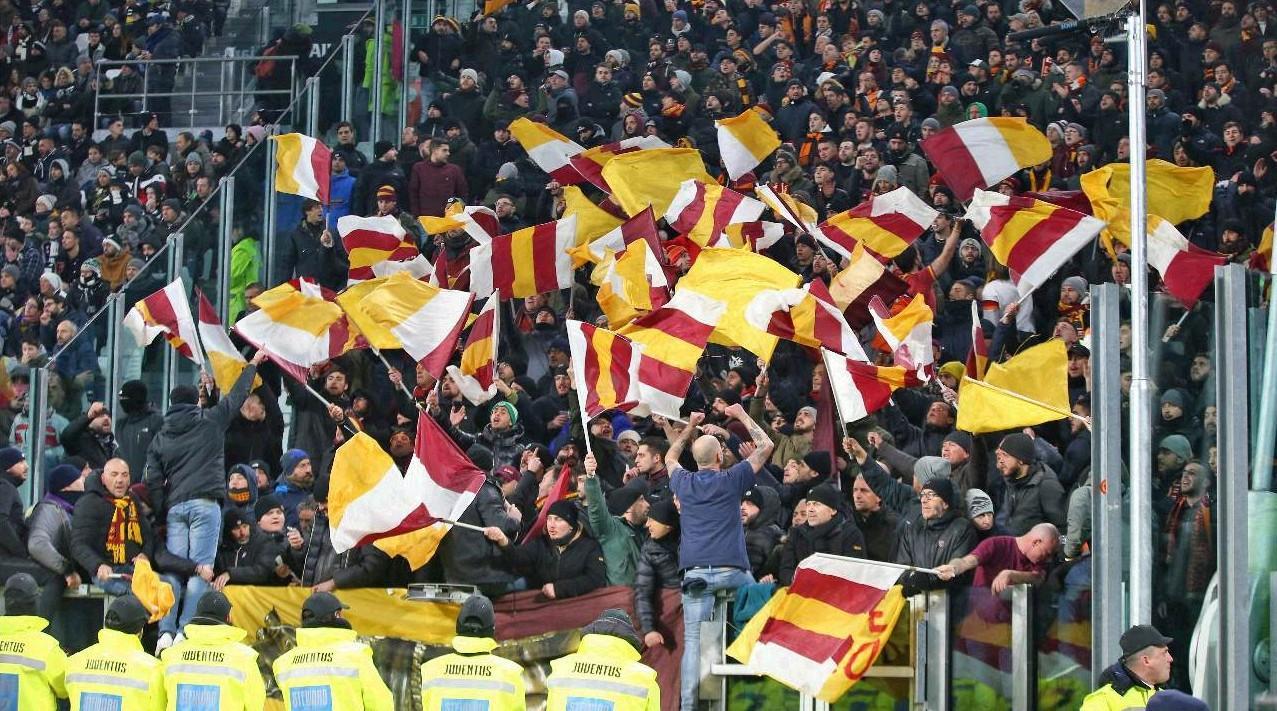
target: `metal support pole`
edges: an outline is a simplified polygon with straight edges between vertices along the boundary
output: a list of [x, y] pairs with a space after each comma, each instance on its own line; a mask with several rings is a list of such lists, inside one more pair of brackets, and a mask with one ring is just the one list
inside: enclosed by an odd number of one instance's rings
[[1022, 584], [1012, 586], [1011, 607], [1012, 612], [1011, 625], [1012, 701], [1011, 708], [1021, 711], [1031, 711], [1036, 707], [1034, 690], [1036, 686], [1035, 657], [1032, 641], [1032, 623], [1031, 586]]
[[369, 142], [375, 143], [381, 139], [381, 116], [383, 109], [383, 84], [384, 78], [382, 57], [384, 52], [385, 28], [385, 0], [376, 0], [373, 36], [374, 44], [372, 85], [370, 89], [371, 95], [371, 113]]
[[[170, 278], [174, 280], [182, 278], [184, 257], [183, 241], [184, 241], [182, 233], [178, 232], [170, 236], [168, 260]], [[166, 349], [169, 354], [166, 371], [167, 379], [165, 390], [169, 392], [179, 381], [179, 369], [181, 359], [172, 348]]]
[[[122, 324], [125, 314], [123, 292], [118, 292], [111, 296], [107, 303], [108, 335], [108, 352], [110, 356], [108, 367], [106, 393], [118, 393], [122, 384], [121, 369], [123, 355], [122, 340], [124, 332]], [[120, 421], [121, 410], [118, 397], [108, 397], [112, 421], [116, 423]]]
[[1091, 601], [1092, 667], [1092, 688], [1099, 688], [1098, 679], [1104, 668], [1120, 655], [1119, 638], [1125, 627], [1123, 583], [1122, 456], [1121, 418], [1120, 347], [1118, 340], [1120, 287], [1115, 284], [1094, 285], [1091, 290], [1092, 344], [1092, 404], [1091, 535], [1092, 597]]
[[48, 420], [48, 390], [49, 374], [48, 367], [30, 369], [30, 376], [26, 412], [28, 424], [27, 437], [23, 450], [30, 467], [28, 480], [22, 487], [25, 505], [33, 505], [38, 498], [33, 492], [43, 491], [44, 468], [45, 432]]
[[268, 3], [261, 8], [259, 17], [260, 21], [259, 29], [260, 37], [259, 46], [265, 46], [271, 37], [271, 8]]
[[308, 103], [306, 122], [307, 129], [306, 130], [307, 135], [318, 138], [320, 110], [321, 105], [320, 100], [321, 99], [319, 77], [315, 76], [308, 79], [306, 88]]
[[410, 98], [409, 88], [412, 62], [410, 61], [412, 44], [411, 39], [411, 19], [412, 15], [411, 0], [402, 0], [402, 32], [404, 45], [402, 49], [404, 59], [403, 64], [403, 76], [398, 78], [401, 80], [400, 102], [399, 100], [397, 129], [402, 130], [407, 124], [408, 111]]
[[910, 599], [913, 612], [915, 640], [914, 651], [914, 708], [930, 711], [949, 711], [951, 661], [948, 595], [945, 590], [922, 592]]
[[1130, 397], [1130, 523], [1131, 560], [1129, 616], [1131, 624], [1150, 624], [1152, 616], [1153, 541], [1152, 482], [1152, 385], [1149, 375], [1149, 298], [1145, 180], [1146, 157], [1145, 86], [1146, 47], [1146, 12], [1143, 0], [1138, 1], [1138, 15], [1132, 15], [1127, 22], [1129, 71], [1128, 76], [1131, 183], [1130, 227], [1132, 247], [1132, 381]]
[[[1252, 475], [1252, 489], [1259, 491], [1269, 491], [1272, 487], [1272, 476], [1275, 439], [1277, 435], [1277, 398], [1261, 396], [1256, 431]], [[1277, 311], [1273, 298], [1277, 293], [1277, 260], [1270, 258], [1269, 283], [1269, 295], [1267, 305], [1267, 326], [1262, 375], [1261, 393], [1277, 393]]]
[[355, 40], [353, 33], [341, 36], [341, 48], [343, 67], [341, 79], [340, 121], [353, 122], [354, 86], [355, 82], [353, 74], [354, 62]]
[[262, 277], [262, 283], [269, 288], [275, 285], [270, 281], [273, 277], [272, 267], [275, 236], [277, 203], [276, 198], [276, 165], [274, 137], [267, 137], [265, 148], [267, 152], [266, 159], [265, 201], [263, 233], [261, 242], [262, 250], [262, 267], [265, 271]]
[[220, 219], [218, 283], [218, 313], [223, 324], [230, 324], [231, 276], [232, 251], [234, 238], [235, 175], [222, 178], [219, 207]]
[[196, 101], [196, 85], [195, 68], [193, 64], [190, 65], [178, 65], [178, 67], [189, 66], [191, 75], [189, 78], [190, 88], [188, 115], [188, 127], [193, 128], [195, 125], [195, 119], [197, 110]]
[[219, 125], [225, 126], [228, 122], [226, 118], [228, 111], [229, 96], [227, 95], [228, 73], [231, 69], [232, 63], [228, 62], [221, 65], [219, 73], [218, 121]]
[[1248, 485], [1249, 391], [1248, 387], [1246, 269], [1244, 265], [1231, 264], [1215, 270], [1215, 317], [1217, 330], [1215, 343], [1216, 395], [1219, 416], [1218, 435], [1218, 526], [1217, 545], [1219, 593], [1219, 637], [1216, 659], [1217, 688], [1219, 696], [1211, 706], [1218, 709], [1244, 709], [1249, 705], [1250, 646], [1249, 636], [1250, 587], [1248, 573]]

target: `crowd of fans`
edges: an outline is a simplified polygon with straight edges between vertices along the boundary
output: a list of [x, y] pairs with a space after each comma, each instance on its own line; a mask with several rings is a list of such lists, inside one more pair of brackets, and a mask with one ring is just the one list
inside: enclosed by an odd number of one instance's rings
[[[232, 263], [232, 315], [254, 309], [247, 299], [293, 276], [343, 288], [349, 264], [334, 226], [341, 215], [396, 214], [430, 260], [442, 259], [451, 288], [468, 289], [470, 237], [463, 231], [427, 236], [415, 217], [442, 214], [451, 199], [494, 207], [504, 233], [563, 215], [563, 191], [510, 136], [510, 120], [531, 116], [587, 147], [645, 134], [701, 151], [710, 174], [721, 175], [714, 121], [753, 107], [770, 119], [785, 145], [733, 188], [765, 183], [814, 206], [821, 219], [903, 184], [941, 211], [933, 227], [890, 264], [934, 307], [937, 377], [926, 386], [898, 390], [890, 405], [823, 447], [816, 433], [833, 414], [817, 407], [824, 368], [803, 349], [783, 341], [769, 365], [741, 350], [710, 346], [684, 408], [716, 446], [690, 441], [690, 425], [617, 413], [581, 422], [563, 320], [596, 320], [600, 314], [583, 268], [572, 293], [549, 293], [503, 303], [498, 396], [477, 407], [394, 352], [390, 370], [366, 351], [353, 351], [309, 373], [323, 404], [267, 361], [223, 394], [208, 382], [174, 389], [165, 413], [143, 379], [103, 393], [103, 318], [76, 337], [113, 291], [124, 289], [128, 306], [167, 282], [142, 266], [184, 222], [186, 274], [199, 281], [214, 267], [219, 214], [198, 207], [229, 171], [260, 182], [267, 125], [227, 126], [222, 138], [164, 131], [165, 109], [139, 115], [127, 105], [93, 116], [93, 61], [197, 54], [202, 28], [219, 24], [217, 7], [187, 3], [164, 9], [104, 0], [21, 4], [0, 0], [0, 221], [0, 328], [8, 380], [0, 430], [18, 448], [34, 436], [45, 438], [44, 490], [28, 517], [16, 492], [29, 470], [17, 449], [0, 450], [0, 577], [25, 569], [44, 585], [43, 612], [53, 615], [63, 588], [90, 581], [108, 590], [124, 587], [136, 556], [145, 555], [187, 598], [159, 627], [170, 642], [202, 591], [231, 584], [300, 585], [322, 590], [428, 581], [473, 584], [491, 597], [529, 588], [558, 600], [610, 585], [634, 586], [639, 629], [648, 645], [668, 643], [652, 609], [660, 589], [683, 588], [685, 604], [739, 582], [789, 583], [803, 558], [819, 551], [941, 569], [943, 575], [906, 574], [906, 591], [1035, 582], [1087, 558], [1090, 526], [1090, 432], [1078, 419], [988, 436], [955, 430], [956, 390], [971, 345], [970, 302], [979, 302], [993, 361], [1052, 336], [1066, 341], [1072, 410], [1086, 417], [1090, 409], [1089, 284], [1130, 281], [1130, 256], [1088, 247], [1024, 303], [919, 149], [919, 141], [955, 123], [982, 116], [1025, 116], [1050, 138], [1054, 158], [992, 188], [1007, 193], [1076, 190], [1081, 173], [1129, 156], [1123, 47], [1080, 33], [1016, 45], [1007, 33], [1069, 18], [1059, 2], [721, 1], [514, 3], [491, 17], [439, 18], [411, 41], [422, 118], [395, 142], [360, 143], [371, 117], [332, 126], [332, 205], [282, 213], [272, 273], [259, 280], [259, 235], [238, 224]], [[1153, 12], [1147, 113], [1150, 157], [1216, 171], [1215, 199], [1208, 215], [1178, 227], [1193, 243], [1246, 263], [1271, 220], [1277, 143], [1277, 28], [1266, 0], [1177, 1]], [[1155, 496], [1159, 537], [1158, 625], [1184, 642], [1214, 568], [1215, 419], [1210, 312], [1158, 298], [1169, 327], [1160, 353]], [[489, 477], [462, 521], [487, 530], [452, 529], [429, 565], [415, 572], [370, 545], [335, 554], [327, 534], [328, 475], [335, 449], [358, 428], [375, 436], [402, 467], [412, 458], [416, 417], [434, 417]], [[840, 270], [839, 257], [799, 234], [764, 252], [809, 280], [827, 280]], [[29, 433], [24, 407], [32, 368], [48, 368], [54, 414], [44, 433]], [[685, 241], [666, 233], [662, 259], [675, 281], [695, 257]], [[744, 550], [727, 550], [713, 537], [679, 547], [680, 536], [741, 528]], [[676, 468], [730, 471], [713, 498]], [[365, 38], [362, 97], [373, 91], [372, 78], [373, 42]], [[539, 511], [560, 477], [571, 477], [570, 496]], [[730, 580], [700, 575], [702, 566], [738, 566]], [[1129, 328], [1122, 327], [1122, 371], [1130, 372]], [[123, 69], [113, 81], [120, 86], [154, 66]], [[522, 541], [542, 512], [545, 532]], [[109, 399], [118, 398], [122, 416], [113, 422]], [[306, 41], [304, 27], [278, 41]], [[388, 71], [384, 92], [403, 90]]]

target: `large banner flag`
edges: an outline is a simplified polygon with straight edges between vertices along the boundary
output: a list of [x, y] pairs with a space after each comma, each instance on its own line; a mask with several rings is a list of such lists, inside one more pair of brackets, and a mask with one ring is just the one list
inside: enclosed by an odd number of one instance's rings
[[737, 180], [755, 168], [781, 145], [780, 137], [756, 109], [751, 108], [734, 117], [716, 120], [717, 134], [720, 157], [731, 181]]
[[798, 564], [792, 586], [780, 589], [749, 622], [726, 652], [756, 673], [765, 675], [830, 704], [839, 700], [871, 668], [894, 629], [905, 602], [897, 580], [905, 568], [817, 552]]
[[139, 348], [147, 346], [159, 335], [164, 335], [169, 343], [179, 354], [203, 366], [204, 356], [199, 347], [199, 336], [183, 283], [180, 278], [136, 303], [123, 320], [122, 325], [133, 337]]
[[1030, 198], [1010, 197], [997, 192], [976, 191], [966, 214], [1000, 263], [1009, 268], [1021, 296], [1027, 295], [1054, 275], [1062, 266], [1095, 237], [1104, 226], [1103, 220]]
[[574, 267], [579, 267], [587, 259], [581, 251], [586, 244], [603, 236], [621, 225], [625, 221], [590, 200], [578, 186], [570, 185], [563, 188], [564, 209], [560, 219], [572, 216], [576, 218], [576, 236], [575, 245], [572, 249], [574, 256]]
[[485, 473], [473, 464], [431, 417], [419, 417], [415, 450], [405, 472], [401, 472], [393, 460], [372, 437], [360, 432], [337, 450], [333, 463], [329, 495], [330, 535], [334, 551], [341, 553], [357, 546], [373, 542], [391, 557], [402, 556], [416, 569], [428, 562], [449, 526], [440, 521], [455, 521], [469, 507], [485, 478]]
[[337, 228], [348, 256], [349, 264], [349, 281], [353, 283], [388, 275], [401, 271], [407, 271], [415, 278], [422, 278], [430, 273], [432, 266], [420, 253], [415, 243], [395, 216], [384, 216], [364, 217], [347, 215], [338, 219]]
[[655, 136], [637, 136], [619, 141], [592, 147], [571, 158], [570, 163], [584, 179], [610, 195], [612, 189], [602, 174], [603, 169], [615, 156], [646, 149], [671, 148], [669, 144]]
[[716, 184], [715, 179], [706, 172], [700, 151], [692, 148], [659, 148], [632, 152], [616, 156], [604, 166], [602, 176], [612, 188], [612, 198], [630, 216], [637, 215], [650, 206], [656, 215], [664, 215], [684, 181], [691, 179], [708, 184]]
[[502, 299], [521, 298], [572, 287], [572, 255], [567, 251], [575, 244], [576, 217], [570, 217], [518, 230], [507, 235], [502, 235], [471, 250], [471, 291], [478, 297], [486, 297], [495, 292], [500, 292]]
[[481, 404], [496, 396], [495, 375], [499, 345], [500, 320], [496, 311], [500, 303], [500, 295], [492, 294], [486, 301], [470, 327], [458, 366], [448, 366], [447, 371], [463, 396], [473, 404]]
[[614, 332], [575, 320], [567, 320], [566, 327], [574, 374], [583, 423], [610, 410], [630, 411], [638, 407], [640, 398], [639, 375], [642, 347]]
[[869, 363], [858, 361], [822, 348], [822, 353], [837, 408], [843, 423], [853, 423], [862, 420], [887, 405], [893, 392], [902, 387], [913, 387], [923, 384], [913, 372], [899, 366], [875, 366]]
[[861, 244], [857, 244], [853, 250], [847, 266], [830, 281], [829, 292], [836, 305], [843, 310], [848, 323], [855, 329], [860, 329], [872, 322], [868, 308], [871, 301], [876, 297], [885, 303], [892, 303], [909, 291], [909, 284], [890, 271]]
[[777, 343], [777, 337], [749, 323], [745, 317], [745, 312], [751, 301], [762, 291], [796, 288], [801, 282], [800, 276], [774, 260], [749, 251], [738, 249], [706, 249], [701, 251], [689, 272], [677, 284], [677, 292], [692, 291], [726, 302], [727, 308], [710, 341], [728, 346], [740, 346], [766, 361], [770, 359]]
[[1165, 290], [1190, 309], [1195, 305], [1202, 293], [1212, 283], [1215, 267], [1225, 265], [1228, 260], [1227, 256], [1205, 250], [1190, 243], [1169, 221], [1151, 214], [1147, 217], [1149, 230], [1147, 244], [1149, 266], [1157, 270], [1161, 276]]
[[881, 336], [888, 345], [895, 364], [913, 372], [921, 382], [930, 379], [934, 355], [932, 336], [934, 313], [927, 304], [924, 294], [915, 294], [912, 300], [902, 309], [893, 314], [883, 302], [876, 298], [869, 303], [869, 310]]
[[802, 288], [782, 290], [769, 290], [759, 293], [746, 308], [745, 317], [752, 325], [771, 334], [811, 348], [824, 348], [868, 363], [868, 358], [857, 336], [848, 324], [842, 312], [834, 302], [823, 280], [815, 279]]
[[533, 121], [525, 117], [520, 117], [511, 122], [509, 126], [510, 133], [528, 153], [529, 158], [556, 181], [564, 185], [580, 183], [583, 178], [571, 163], [571, 158], [585, 150], [582, 146], [555, 131], [546, 124]]
[[[198, 332], [215, 382], [219, 390], [224, 393], [229, 392], [243, 370], [247, 366], [247, 362], [228, 336], [213, 306], [201, 291], [197, 289], [198, 305]], [[256, 376], [252, 385], [254, 389], [261, 384], [261, 377]]]
[[360, 284], [339, 295], [337, 301], [371, 346], [377, 349], [402, 349], [435, 377], [439, 377], [446, 368], [468, 316], [475, 297], [472, 293], [438, 288], [414, 279], [411, 275], [401, 272], [386, 278]]
[[1067, 377], [1067, 351], [1062, 339], [1053, 339], [1027, 349], [1002, 363], [989, 363], [984, 381], [964, 377], [959, 390], [957, 428], [975, 434], [1022, 428], [1070, 417]]
[[669, 301], [669, 284], [665, 272], [656, 256], [644, 241], [638, 241], [618, 255], [603, 262], [596, 266], [592, 279], [599, 287], [596, 299], [612, 328], [618, 328], [642, 314], [659, 308]]
[[252, 302], [259, 309], [239, 319], [233, 329], [256, 348], [265, 348], [273, 361], [300, 382], [306, 382], [308, 367], [326, 362], [357, 346], [357, 329], [351, 327], [340, 306], [329, 298], [322, 288], [306, 280], [297, 280], [279, 285], [255, 297]]
[[[1146, 160], [1146, 175], [1145, 186], [1147, 214], [1159, 216], [1176, 225], [1202, 216], [1210, 209], [1216, 175], [1211, 167], [1181, 167], [1160, 159]], [[1081, 175], [1079, 184], [1090, 202], [1093, 215], [1109, 223], [1102, 234], [1106, 249], [1113, 251], [1113, 240], [1130, 247], [1130, 163], [1112, 163]]]
[[953, 191], [957, 199], [965, 202], [971, 198], [975, 190], [993, 186], [1022, 169], [1039, 164], [1051, 159], [1053, 150], [1046, 136], [1024, 118], [992, 117], [963, 121], [939, 132], [921, 142], [920, 146], [943, 180]]
[[695, 373], [698, 362], [712, 334], [727, 310], [727, 303], [689, 290], [678, 290], [665, 306], [642, 317], [620, 330], [621, 334], [642, 346], [639, 374], [641, 401], [654, 413], [681, 419], [680, 409]]
[[290, 133], [274, 137], [276, 166], [275, 187], [276, 191], [310, 198], [326, 205], [329, 201], [331, 165], [331, 150], [319, 140], [299, 133]]
[[579, 243], [570, 250], [574, 260], [574, 266], [580, 266], [588, 262], [598, 263], [605, 261], [608, 252], [620, 253], [626, 250], [631, 243], [641, 240], [646, 242], [653, 253], [660, 253], [659, 235], [653, 213], [650, 207], [622, 223], [618, 220], [615, 227], [587, 243]]
[[766, 206], [760, 201], [714, 183], [709, 184], [695, 180], [686, 180], [681, 185], [664, 216], [672, 229], [684, 234], [688, 239], [703, 247], [732, 247], [724, 233], [728, 225], [758, 221]]
[[850, 257], [857, 241], [874, 253], [888, 259], [899, 255], [930, 227], [939, 213], [916, 196], [909, 188], [902, 186], [883, 194], [872, 196], [869, 200], [854, 208], [831, 216], [818, 227], [820, 237], [845, 257]]

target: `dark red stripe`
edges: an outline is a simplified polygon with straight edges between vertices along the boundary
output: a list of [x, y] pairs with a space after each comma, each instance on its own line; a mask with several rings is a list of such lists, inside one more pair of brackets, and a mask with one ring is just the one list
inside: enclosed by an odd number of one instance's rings
[[976, 157], [972, 154], [955, 129], [950, 127], [921, 142], [920, 146], [926, 156], [936, 168], [944, 182], [952, 189], [957, 199], [964, 202], [971, 199], [976, 188], [986, 187]]
[[867, 412], [871, 414], [885, 406], [889, 401], [893, 388], [881, 380], [876, 366], [851, 361], [847, 361], [847, 370], [864, 403]]
[[652, 209], [650, 205], [640, 213], [622, 224], [621, 229], [624, 244], [627, 246], [633, 242], [640, 240], [646, 241], [654, 254], [661, 255], [661, 250], [657, 228]]
[[668, 308], [655, 311], [635, 321], [633, 326], [651, 328], [683, 341], [703, 348], [707, 342], [714, 328], [699, 321], [690, 315], [676, 308]]
[[843, 334], [842, 322], [824, 306], [818, 303], [814, 305], [813, 336], [823, 346], [839, 353], [845, 353], [848, 345], [843, 342]]
[[502, 235], [493, 239], [491, 246], [491, 259], [492, 283], [494, 290], [500, 291], [503, 299], [513, 298], [513, 288], [516, 266], [513, 261], [512, 247], [513, 235]]
[[[1007, 267], [1018, 272], [1023, 273], [1029, 268], [1056, 242], [1083, 219], [1086, 215], [1062, 208], [1052, 207], [1050, 215], [1033, 226], [1012, 246], [1007, 258]], [[1024, 208], [1008, 206], [995, 206], [990, 209], [990, 219], [983, 234], [987, 235], [986, 242], [993, 246], [993, 240], [1002, 239], [1002, 230], [1014, 215]]]
[[201, 289], [196, 288], [195, 293], [198, 300], [198, 318], [199, 322], [221, 326], [220, 318], [214, 308]]
[[758, 639], [758, 643], [776, 644], [817, 663], [823, 663], [829, 660], [839, 660], [850, 647], [852, 639], [824, 634], [820, 632], [798, 626], [782, 619], [770, 618], [764, 625]]
[[586, 399], [584, 409], [587, 415], [591, 417], [597, 416], [605, 408], [601, 408], [597, 392], [600, 378], [600, 366], [597, 352], [594, 346], [593, 338], [596, 328], [588, 324], [582, 323], [580, 327], [585, 344], [585, 358], [584, 371]]
[[466, 347], [478, 343], [492, 335], [495, 315], [495, 310], [484, 310], [476, 317], [466, 341]]
[[709, 239], [710, 244], [717, 239], [731, 222], [737, 207], [743, 202], [744, 196], [727, 188], [722, 188], [719, 199], [714, 203], [712, 232]]
[[705, 194], [706, 186], [698, 181], [695, 185], [695, 193], [691, 203], [684, 208], [670, 226], [680, 233], [687, 233], [698, 223], [705, 209]]
[[[856, 239], [836, 225], [828, 222], [818, 226], [825, 237], [844, 248], [850, 254], [857, 243]], [[870, 250], [870, 253], [880, 260], [883, 258]]]
[[534, 227], [529, 237], [532, 241], [533, 265], [530, 265], [534, 271], [534, 281], [538, 294], [553, 291], [560, 289], [556, 262], [557, 252], [557, 221], [551, 221]]
[[1227, 258], [1195, 248], [1190, 244], [1190, 250], [1179, 252], [1172, 260], [1167, 269], [1167, 274], [1162, 275], [1163, 282], [1167, 291], [1190, 309], [1194, 306], [1204, 290], [1212, 283], [1215, 267], [1227, 263]]
[[424, 505], [420, 505], [415, 509], [394, 528], [388, 531], [370, 534], [361, 538], [356, 545], [361, 546], [369, 544], [378, 540], [406, 533], [424, 528], [440, 520], [431, 515]]
[[330, 196], [331, 150], [323, 143], [317, 140], [314, 145], [314, 149], [311, 153], [311, 166], [317, 182], [317, 191], [319, 202], [324, 205], [330, 204]]
[[768, 325], [766, 332], [777, 337], [795, 341], [796, 329], [791, 314], [787, 311], [774, 311]]
[[840, 577], [826, 574], [810, 568], [804, 568], [796, 575], [790, 588], [789, 594], [817, 600], [837, 608], [849, 614], [857, 615], [871, 612], [882, 600], [888, 591]]
[[629, 389], [630, 383], [629, 367], [634, 357], [634, 352], [632, 344], [628, 339], [618, 335], [613, 339], [611, 351], [611, 364], [609, 370], [609, 374], [619, 403], [624, 402], [624, 398]]
[[673, 366], [643, 353], [641, 357], [638, 371], [640, 381], [648, 386], [669, 394], [680, 397], [685, 395], [693, 377], [692, 373]]

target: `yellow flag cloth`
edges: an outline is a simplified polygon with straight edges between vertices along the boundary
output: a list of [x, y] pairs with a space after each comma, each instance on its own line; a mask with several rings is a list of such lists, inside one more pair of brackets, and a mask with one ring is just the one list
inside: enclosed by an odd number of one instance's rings
[[960, 387], [957, 429], [977, 434], [1027, 427], [1068, 417], [1070, 409], [1067, 385], [1067, 352], [1063, 340], [1055, 339], [1028, 349], [1003, 363], [990, 363], [984, 381], [964, 378]]
[[[1146, 185], [1147, 213], [1161, 217], [1175, 225], [1202, 216], [1209, 208], [1213, 193], [1214, 173], [1211, 168], [1184, 168], [1159, 159], [1146, 161]], [[1106, 249], [1112, 253], [1114, 241], [1130, 247], [1130, 165], [1123, 163], [1113, 163], [1085, 174], [1080, 177], [1081, 188], [1091, 203], [1094, 216], [1109, 222], [1108, 227], [1100, 235]]]
[[[576, 246], [584, 245], [621, 225], [623, 220], [604, 210], [588, 199], [578, 186], [566, 186], [563, 188], [565, 205], [563, 216], [576, 215]], [[590, 260], [579, 258], [573, 263], [576, 268]]]
[[149, 622], [157, 622], [165, 616], [175, 603], [174, 592], [168, 583], [164, 582], [152, 568], [149, 561], [145, 559], [137, 559], [134, 563], [134, 569], [132, 581], [132, 592], [142, 603], [150, 613]]
[[743, 347], [765, 361], [770, 360], [778, 338], [750, 324], [745, 317], [746, 310], [752, 300], [763, 291], [796, 288], [801, 282], [801, 277], [775, 261], [744, 249], [702, 249], [690, 271], [677, 283], [677, 289], [696, 292], [707, 297], [721, 300], [727, 304], [727, 309], [709, 340], [722, 345]]
[[694, 179], [710, 184], [717, 184], [716, 180], [707, 174], [699, 151], [695, 149], [676, 148], [662, 149], [657, 148], [630, 152], [613, 157], [603, 168], [602, 177], [613, 189], [613, 197], [629, 216], [636, 216], [650, 205], [655, 215], [660, 216], [666, 213], [671, 202], [685, 180]]

